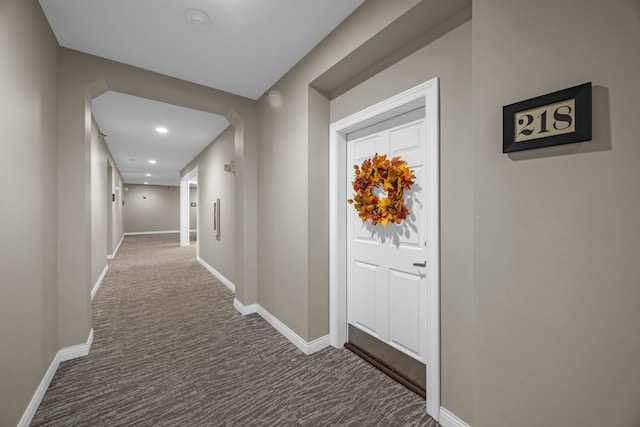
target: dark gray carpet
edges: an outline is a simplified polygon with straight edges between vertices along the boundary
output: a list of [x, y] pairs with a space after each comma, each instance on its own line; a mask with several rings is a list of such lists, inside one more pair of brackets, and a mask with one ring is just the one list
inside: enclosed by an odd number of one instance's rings
[[32, 422], [31, 426], [282, 426], [297, 425], [320, 426], [439, 426], [425, 412], [425, 401], [393, 381], [345, 349], [328, 348], [307, 357], [257, 315], [242, 316], [232, 306], [233, 294], [195, 261], [195, 246], [179, 247], [178, 234], [126, 237], [115, 260], [109, 262], [109, 270], [93, 302], [94, 343], [89, 356], [61, 364]]

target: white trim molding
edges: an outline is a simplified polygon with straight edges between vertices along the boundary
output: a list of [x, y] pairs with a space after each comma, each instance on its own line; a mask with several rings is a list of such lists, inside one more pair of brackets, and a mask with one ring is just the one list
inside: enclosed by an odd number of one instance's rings
[[315, 353], [325, 348], [330, 347], [330, 335], [326, 335], [318, 338], [310, 342], [306, 342], [306, 350], [303, 350], [307, 356], [308, 355]]
[[86, 343], [81, 344], [61, 349], [55, 355], [51, 363], [45, 373], [42, 379], [17, 425], [17, 427], [28, 427], [30, 424], [59, 366], [61, 362], [88, 355], [93, 341], [93, 329], [91, 329]]
[[114, 259], [124, 239], [124, 233], [112, 254], [108, 254], [107, 257], [107, 259]]
[[256, 313], [285, 337], [306, 355], [310, 355], [318, 351], [330, 346], [329, 335], [318, 338], [310, 342], [308, 342], [301, 337], [269, 312], [258, 304], [243, 305], [239, 300], [234, 299], [233, 305], [242, 315], [246, 315]]
[[228, 279], [208, 263], [198, 256], [197, 261], [209, 271], [213, 275], [218, 279], [234, 293], [235, 293], [235, 284]]
[[156, 231], [136, 232], [128, 232], [124, 233], [124, 236], [145, 235], [162, 234], [169, 234], [180, 233], [180, 231], [178, 230], [167, 230], [163, 231]]
[[60, 362], [62, 362], [73, 359], [85, 356], [89, 354], [92, 345], [94, 334], [91, 328], [88, 338], [86, 342], [81, 344], [76, 345], [59, 350]]
[[427, 173], [426, 203], [427, 217], [426, 233], [428, 237], [427, 244], [427, 308], [426, 329], [427, 355], [426, 412], [438, 422], [440, 410], [440, 255], [439, 156], [439, 81], [437, 77], [426, 82], [331, 124], [329, 128], [329, 192], [329, 216], [330, 220], [329, 239], [329, 324], [331, 345], [337, 348], [342, 347], [347, 339], [347, 251], [346, 246], [347, 200], [347, 134], [410, 110], [419, 104], [424, 104], [427, 152], [425, 164]]
[[286, 338], [302, 351], [305, 355], [309, 355], [322, 349], [330, 345], [329, 339], [329, 335], [319, 338], [311, 342], [308, 342], [295, 333], [295, 332], [266, 310], [258, 305], [257, 313], [277, 330]]
[[241, 303], [237, 298], [234, 298], [233, 305], [239, 313], [243, 315], [243, 316], [255, 313], [257, 313], [258, 308], [258, 304], [251, 304], [246, 306]]
[[459, 418], [454, 414], [443, 407], [440, 407], [440, 411], [439, 416], [440, 414], [439, 424], [445, 427], [471, 427], [471, 426]]
[[96, 294], [104, 279], [108, 270], [108, 265], [105, 265], [105, 266], [102, 272], [98, 278], [92, 289], [91, 294], [91, 300], [93, 300], [95, 295]]

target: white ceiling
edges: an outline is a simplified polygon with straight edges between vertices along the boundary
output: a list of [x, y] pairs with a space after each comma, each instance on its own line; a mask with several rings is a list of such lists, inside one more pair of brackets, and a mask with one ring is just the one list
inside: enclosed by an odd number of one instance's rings
[[[92, 100], [93, 113], [107, 143], [125, 183], [134, 184], [179, 185], [181, 169], [185, 166], [229, 125], [228, 121], [222, 116], [110, 91]], [[156, 131], [156, 127], [164, 127], [169, 131], [165, 134], [161, 134]], [[156, 160], [157, 164], [150, 164], [147, 160]], [[234, 159], [222, 159], [226, 162]]]
[[[364, 1], [361, 0], [79, 0], [39, 0], [60, 45], [66, 47], [121, 62], [254, 99], [258, 98]], [[201, 9], [212, 19], [208, 28], [196, 28], [187, 21], [185, 13], [190, 8]]]
[[[266, 91], [365, 0], [63, 0], [39, 0], [44, 12], [60, 45], [69, 48], [254, 99], [258, 98]], [[93, 113], [102, 131], [126, 183], [144, 183], [163, 185], [178, 185], [180, 170], [228, 125], [223, 117], [112, 92], [108, 92], [93, 101]], [[204, 11], [212, 21], [208, 27], [193, 26], [186, 17], [187, 10], [194, 8]], [[153, 131], [162, 121], [169, 130], [169, 134], [162, 136]], [[156, 165], [146, 163], [151, 157], [158, 161]]]

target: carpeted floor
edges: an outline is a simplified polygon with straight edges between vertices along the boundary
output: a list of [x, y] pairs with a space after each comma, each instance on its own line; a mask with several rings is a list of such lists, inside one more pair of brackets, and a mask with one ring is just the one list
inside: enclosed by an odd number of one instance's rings
[[387, 377], [347, 350], [328, 348], [307, 357], [257, 315], [242, 316], [232, 306], [233, 294], [195, 260], [195, 246], [179, 247], [178, 234], [126, 237], [93, 302], [94, 342], [89, 356], [61, 364], [32, 422], [31, 426], [283, 426], [296, 425], [319, 426], [439, 426], [425, 412], [425, 401]]

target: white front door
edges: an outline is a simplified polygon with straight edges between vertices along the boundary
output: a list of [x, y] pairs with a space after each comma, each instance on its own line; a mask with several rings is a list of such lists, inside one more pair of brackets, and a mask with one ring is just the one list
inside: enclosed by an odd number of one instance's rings
[[415, 175], [414, 183], [409, 191], [405, 193], [405, 203], [411, 214], [398, 225], [389, 222], [385, 228], [380, 224], [372, 226], [369, 220], [364, 224], [352, 206], [348, 207], [347, 218], [347, 319], [350, 324], [419, 361], [427, 364], [427, 279], [425, 262], [427, 258], [426, 237], [426, 204], [424, 195], [427, 188], [425, 166], [427, 160], [424, 111], [423, 107], [413, 111], [347, 135], [347, 195], [351, 198], [354, 193], [351, 185], [354, 175], [353, 167], [376, 154], [386, 154], [389, 159], [398, 155], [406, 162]]

